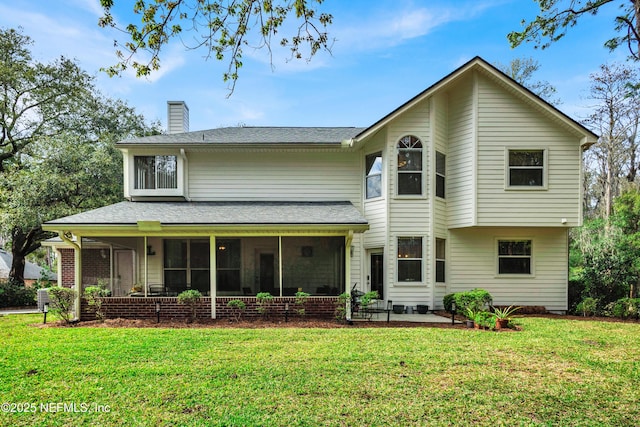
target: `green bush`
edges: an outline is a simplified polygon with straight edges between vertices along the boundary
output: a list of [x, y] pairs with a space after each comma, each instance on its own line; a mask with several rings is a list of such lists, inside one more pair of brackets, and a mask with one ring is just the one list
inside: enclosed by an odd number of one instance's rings
[[71, 323], [75, 299], [77, 294], [75, 290], [68, 288], [55, 286], [48, 289], [48, 291], [50, 302], [50, 312], [59, 316], [67, 323]]
[[640, 298], [622, 298], [607, 305], [605, 309], [605, 313], [606, 315], [623, 319], [633, 318], [638, 319], [640, 316]]
[[350, 296], [346, 291], [338, 296], [337, 301], [336, 299], [335, 314], [336, 320], [342, 322], [346, 320], [346, 315], [347, 311], [346, 306], [347, 302], [350, 300]]
[[103, 321], [106, 315], [105, 311], [102, 309], [102, 305], [104, 297], [108, 297], [110, 295], [110, 291], [106, 289], [102, 286], [90, 286], [85, 289], [84, 294], [84, 298], [86, 299], [88, 306], [92, 309], [95, 314], [96, 320]]
[[12, 307], [35, 306], [37, 295], [37, 287], [26, 287], [20, 283], [9, 281], [0, 281], [0, 308]]
[[443, 301], [444, 309], [449, 312], [451, 311], [452, 305], [454, 301], [454, 293], [448, 293], [450, 294], [446, 294], [443, 298]]
[[493, 301], [491, 294], [483, 289], [477, 288], [470, 291], [460, 292], [454, 294], [453, 299], [456, 304], [456, 310], [459, 312], [465, 312], [469, 309], [475, 312], [486, 311], [489, 305], [491, 305]]
[[187, 322], [195, 321], [196, 317], [196, 305], [202, 296], [202, 294], [197, 290], [193, 289], [189, 289], [180, 293], [177, 298], [178, 303], [186, 305], [190, 308], [191, 313], [191, 317], [187, 318]]
[[576, 307], [576, 312], [584, 316], [593, 316], [597, 313], [598, 305], [599, 301], [596, 299], [591, 297], [587, 297], [582, 300]]
[[257, 310], [263, 318], [268, 318], [270, 313], [271, 307], [272, 302], [274, 297], [268, 292], [261, 292], [256, 295]]
[[231, 308], [232, 310], [233, 317], [236, 322], [238, 322], [241, 320], [242, 314], [246, 308], [246, 305], [243, 300], [235, 299], [231, 300], [227, 303], [227, 307]]
[[297, 314], [303, 317], [306, 315], [306, 303], [310, 295], [310, 294], [302, 291], [298, 291], [295, 295], [295, 299], [296, 311]]

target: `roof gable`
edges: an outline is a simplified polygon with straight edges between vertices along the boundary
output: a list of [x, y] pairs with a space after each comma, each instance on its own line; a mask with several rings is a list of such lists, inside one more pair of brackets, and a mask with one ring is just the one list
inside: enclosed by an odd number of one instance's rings
[[460, 78], [475, 70], [480, 71], [490, 76], [524, 99], [569, 128], [576, 134], [582, 136], [584, 145], [591, 145], [597, 141], [598, 136], [585, 127], [514, 80], [498, 69], [481, 58], [477, 56], [423, 91], [382, 118], [372, 125], [360, 132], [351, 142], [361, 141], [373, 135], [393, 120], [429, 97], [440, 91], [445, 90]]

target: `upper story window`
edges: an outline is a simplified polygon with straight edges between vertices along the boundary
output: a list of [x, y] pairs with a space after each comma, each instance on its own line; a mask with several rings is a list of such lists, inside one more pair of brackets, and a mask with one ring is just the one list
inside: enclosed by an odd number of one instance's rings
[[177, 168], [177, 156], [166, 155], [164, 156], [134, 156], [134, 189], [154, 190], [155, 189], [178, 189]]
[[436, 151], [436, 196], [441, 198], [445, 198], [445, 187], [446, 179], [445, 181], [446, 173], [446, 158], [445, 154]]
[[416, 136], [405, 136], [397, 143], [398, 155], [397, 176], [398, 174], [397, 195], [422, 195], [422, 143]]
[[537, 188], [545, 186], [545, 169], [545, 150], [508, 150], [508, 162], [509, 166], [508, 173], [508, 185], [511, 187], [535, 187]]
[[532, 274], [532, 240], [498, 240], [498, 274], [513, 274], [528, 275]]
[[381, 152], [366, 155], [366, 198], [369, 199], [379, 197], [382, 195], [382, 156]]

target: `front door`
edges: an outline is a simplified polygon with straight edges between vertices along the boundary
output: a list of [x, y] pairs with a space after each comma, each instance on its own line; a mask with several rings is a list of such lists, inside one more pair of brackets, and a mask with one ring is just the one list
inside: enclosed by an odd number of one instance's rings
[[378, 252], [376, 253], [370, 253], [370, 270], [369, 274], [370, 288], [371, 291], [378, 291], [380, 299], [384, 299], [384, 257], [383, 253]]
[[133, 251], [129, 250], [114, 250], [116, 278], [114, 282], [112, 293], [113, 296], [125, 296], [130, 291], [134, 284], [133, 261]]

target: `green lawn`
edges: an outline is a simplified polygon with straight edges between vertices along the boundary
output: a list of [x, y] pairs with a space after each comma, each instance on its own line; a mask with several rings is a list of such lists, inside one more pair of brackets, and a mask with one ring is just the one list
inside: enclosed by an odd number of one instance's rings
[[[608, 323], [527, 318], [518, 320], [524, 331], [516, 333], [498, 333], [472, 330], [424, 328], [290, 329], [209, 329], [41, 328], [29, 325], [41, 322], [41, 315], [0, 316], [0, 425], [65, 425], [161, 425], [280, 426], [485, 425], [640, 426], [640, 324]], [[6, 412], [28, 409], [36, 413]]]

